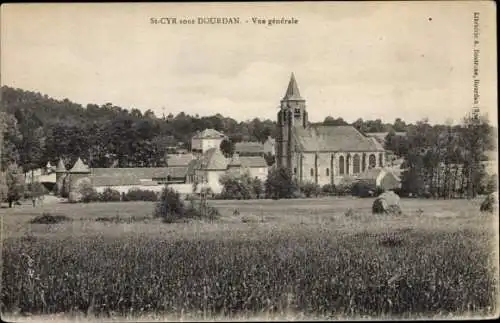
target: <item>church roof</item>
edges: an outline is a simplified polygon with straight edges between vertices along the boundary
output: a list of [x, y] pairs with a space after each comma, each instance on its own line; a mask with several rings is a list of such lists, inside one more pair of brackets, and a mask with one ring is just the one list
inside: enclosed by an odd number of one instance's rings
[[291, 76], [285, 95], [283, 99], [284, 100], [303, 100], [300, 94], [297, 83], [295, 79], [294, 73], [292, 73]]
[[306, 128], [298, 127], [294, 128], [293, 135], [298, 145], [298, 148], [303, 151], [314, 152], [350, 152], [373, 151], [384, 151], [383, 147], [379, 144], [376, 144], [374, 140], [361, 134], [359, 131], [352, 126], [312, 125]]
[[69, 172], [72, 173], [90, 173], [89, 168], [84, 164], [80, 158], [78, 158], [74, 165], [70, 170]]

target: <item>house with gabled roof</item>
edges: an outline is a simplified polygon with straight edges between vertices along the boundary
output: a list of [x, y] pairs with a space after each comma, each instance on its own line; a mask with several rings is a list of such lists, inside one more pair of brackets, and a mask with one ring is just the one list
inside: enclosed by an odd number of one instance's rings
[[359, 174], [369, 168], [378, 167], [383, 167], [385, 163], [385, 151], [381, 144], [372, 138], [366, 136], [352, 126], [318, 125], [309, 123], [305, 100], [301, 95], [293, 72], [284, 96], [281, 101], [277, 118], [276, 159], [276, 164], [290, 170], [299, 183], [312, 182], [320, 185], [331, 184], [335, 185], [342, 181], [343, 177], [351, 177]]
[[214, 129], [205, 129], [204, 131], [198, 132], [192, 137], [191, 142], [191, 151], [194, 153], [202, 154], [212, 148], [219, 148], [222, 142], [226, 137], [224, 134]]

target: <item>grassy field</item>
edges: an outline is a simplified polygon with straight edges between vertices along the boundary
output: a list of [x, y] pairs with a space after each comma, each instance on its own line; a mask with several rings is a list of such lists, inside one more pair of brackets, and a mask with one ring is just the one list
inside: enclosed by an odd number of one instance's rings
[[[284, 318], [400, 317], [462, 315], [492, 316], [497, 313], [498, 239], [498, 217], [478, 213], [480, 201], [402, 200], [404, 214], [396, 217], [371, 215], [371, 199], [337, 198], [322, 199], [241, 201], [210, 201], [221, 213], [221, 218], [212, 223], [197, 221], [187, 223], [165, 224], [151, 217], [154, 203], [53, 204], [35, 208], [24, 206], [12, 209], [2, 209], [2, 315], [55, 315], [59, 313], [81, 317], [146, 317], [150, 314], [174, 319], [253, 318], [267, 319]], [[55, 224], [29, 224], [30, 220], [44, 212], [69, 216], [71, 221]], [[344, 215], [349, 208], [353, 211], [351, 216]], [[233, 215], [235, 208], [241, 214]]]

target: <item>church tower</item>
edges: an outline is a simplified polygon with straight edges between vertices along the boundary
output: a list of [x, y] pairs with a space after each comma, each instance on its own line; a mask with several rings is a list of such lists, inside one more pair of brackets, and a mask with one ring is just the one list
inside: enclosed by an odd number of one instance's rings
[[292, 73], [285, 95], [281, 101], [280, 110], [277, 116], [278, 136], [276, 144], [277, 144], [276, 162], [278, 167], [285, 167], [293, 171], [293, 165], [295, 149], [295, 145], [292, 134], [293, 133], [293, 129], [298, 127], [307, 128], [308, 122], [305, 100], [301, 97], [294, 74]]

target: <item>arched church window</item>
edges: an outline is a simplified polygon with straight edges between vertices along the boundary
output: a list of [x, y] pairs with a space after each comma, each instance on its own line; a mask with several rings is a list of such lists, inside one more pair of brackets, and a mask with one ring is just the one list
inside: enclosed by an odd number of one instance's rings
[[295, 117], [299, 117], [301, 116], [301, 112], [300, 108], [295, 108], [294, 112], [295, 116]]
[[360, 158], [358, 154], [355, 154], [353, 158], [353, 173], [356, 174], [360, 173], [361, 171]]
[[369, 157], [369, 168], [373, 168], [376, 167], [376, 158], [374, 154], [370, 154]]
[[379, 155], [379, 167], [382, 167], [383, 165], [383, 155], [381, 152]]
[[351, 157], [349, 154], [346, 159], [346, 173], [348, 174], [350, 173], [350, 169]]
[[312, 168], [311, 167], [310, 172], [311, 176], [314, 176], [314, 169]]
[[297, 172], [297, 168], [295, 167], [293, 171], [295, 175]]
[[363, 153], [362, 158], [362, 171], [365, 171], [366, 169], [366, 155], [367, 154]]
[[339, 159], [339, 174], [343, 175], [345, 172], [345, 160], [343, 156], [340, 156]]
[[329, 172], [329, 168], [326, 168], [326, 176], [330, 176]]

